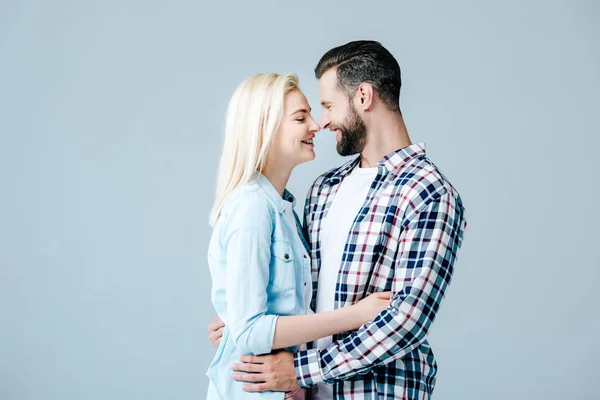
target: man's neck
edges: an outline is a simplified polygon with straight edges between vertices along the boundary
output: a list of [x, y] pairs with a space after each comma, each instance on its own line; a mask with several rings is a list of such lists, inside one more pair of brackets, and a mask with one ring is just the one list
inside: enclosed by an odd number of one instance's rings
[[390, 153], [400, 149], [411, 145], [412, 143], [409, 136], [402, 116], [398, 113], [388, 113], [384, 116], [372, 118], [368, 131], [367, 138], [367, 143], [361, 154], [361, 168], [376, 167], [381, 158]]

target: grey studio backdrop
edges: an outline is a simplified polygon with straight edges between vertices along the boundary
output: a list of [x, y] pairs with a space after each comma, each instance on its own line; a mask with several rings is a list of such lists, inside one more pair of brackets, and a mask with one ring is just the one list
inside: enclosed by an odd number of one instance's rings
[[[427, 143], [429, 155], [460, 191], [468, 209], [469, 225], [452, 284], [429, 337], [440, 366], [434, 399], [598, 399], [600, 337], [597, 288], [599, 282], [598, 147], [600, 7], [597, 1], [486, 1], [303, 2], [97, 1], [3, 1], [0, 11], [0, 400], [134, 399], [203, 399], [207, 385], [205, 371], [214, 353], [206, 338], [206, 325], [213, 316], [206, 253], [210, 232], [207, 220], [212, 200], [225, 110], [230, 95], [243, 78], [258, 71], [297, 72], [318, 121], [321, 116], [317, 85], [311, 70], [327, 49], [360, 38], [378, 39], [399, 59], [403, 73], [401, 105], [413, 141]], [[301, 202], [315, 176], [345, 161], [335, 153], [333, 134], [324, 130], [316, 136], [316, 160], [296, 169], [288, 186]]]

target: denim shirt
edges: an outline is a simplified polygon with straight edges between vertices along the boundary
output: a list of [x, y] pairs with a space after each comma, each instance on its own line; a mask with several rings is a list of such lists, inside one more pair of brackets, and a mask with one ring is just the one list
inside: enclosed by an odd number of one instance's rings
[[[253, 179], [237, 188], [228, 198], [213, 231], [208, 251], [208, 259], [212, 280], [212, 301], [218, 315], [225, 324], [223, 336], [213, 360], [206, 372], [213, 386], [208, 394], [208, 399], [232, 400], [243, 399], [283, 399], [284, 394], [280, 392], [246, 393], [242, 389], [242, 383], [233, 380], [232, 364], [238, 362], [241, 355], [248, 354], [257, 355], [271, 353], [277, 317], [306, 314], [305, 285], [310, 283], [310, 260], [305, 255], [308, 245], [304, 239], [298, 217], [294, 212], [296, 225], [292, 227], [284, 213], [284, 201], [295, 203], [294, 197], [286, 190], [282, 198], [266, 177], [256, 173]], [[298, 230], [300, 241], [294, 230]]]

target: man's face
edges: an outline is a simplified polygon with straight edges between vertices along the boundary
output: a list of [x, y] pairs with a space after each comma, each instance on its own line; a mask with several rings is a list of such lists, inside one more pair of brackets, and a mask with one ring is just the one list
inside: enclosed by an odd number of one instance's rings
[[364, 122], [356, 110], [350, 98], [337, 86], [337, 73], [334, 67], [323, 74], [319, 81], [321, 103], [323, 107], [323, 114], [321, 123], [321, 127], [328, 129], [336, 134], [337, 148], [338, 153], [343, 156], [348, 156], [360, 153], [364, 148], [366, 144], [367, 134], [367, 130]]

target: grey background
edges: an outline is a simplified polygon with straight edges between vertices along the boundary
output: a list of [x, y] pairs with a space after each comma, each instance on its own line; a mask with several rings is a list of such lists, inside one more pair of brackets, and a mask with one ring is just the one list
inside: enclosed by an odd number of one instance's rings
[[[321, 119], [317, 86], [311, 69], [327, 49], [354, 39], [379, 39], [399, 59], [403, 72], [402, 107], [413, 142], [426, 142], [430, 156], [461, 192], [468, 208], [469, 225], [455, 277], [430, 336], [440, 367], [435, 399], [596, 399], [600, 350], [599, 301], [595, 291], [600, 281], [597, 148], [600, 144], [597, 115], [600, 86], [600, 7], [597, 1], [419, 1], [256, 2], [144, 1], [0, 1], [0, 10], [0, 399], [202, 399], [206, 388], [205, 370], [214, 352], [207, 341], [205, 327], [214, 314], [209, 298], [210, 280], [205, 257], [210, 231], [207, 221], [212, 199], [226, 103], [242, 78], [257, 72], [297, 72], [317, 119]], [[297, 168], [288, 187], [301, 199], [316, 175], [345, 161], [335, 154], [333, 134], [323, 130], [316, 139], [317, 160]]]

